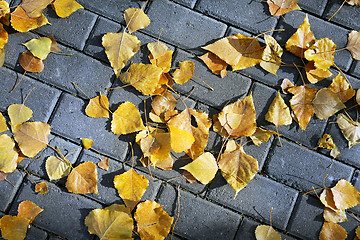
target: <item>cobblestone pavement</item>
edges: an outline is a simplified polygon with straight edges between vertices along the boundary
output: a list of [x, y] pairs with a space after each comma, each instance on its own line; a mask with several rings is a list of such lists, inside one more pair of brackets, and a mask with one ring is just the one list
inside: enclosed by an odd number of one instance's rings
[[[81, 147], [80, 138], [90, 138], [94, 140], [94, 149], [111, 159], [109, 172], [99, 169], [99, 195], [90, 194], [78, 195], [67, 193], [64, 180], [49, 182], [49, 194], [45, 195], [34, 194], [34, 183], [24, 171], [25, 166], [35, 180], [41, 179], [49, 181], [45, 168], [45, 157], [55, 153], [50, 149], [43, 150], [36, 161], [23, 161], [16, 171], [7, 177], [16, 187], [4, 181], [0, 182], [0, 214], [16, 214], [17, 205], [24, 200], [31, 200], [45, 210], [36, 218], [28, 232], [27, 239], [97, 239], [89, 234], [84, 224], [84, 218], [93, 208], [102, 208], [113, 203], [123, 203], [112, 184], [114, 176], [129, 169], [131, 154], [128, 142], [134, 141], [134, 134], [119, 137], [110, 132], [108, 119], [93, 119], [86, 116], [84, 110], [88, 99], [72, 85], [73, 81], [92, 98], [100, 91], [107, 93], [112, 111], [123, 101], [130, 101], [143, 110], [145, 97], [130, 87], [107, 92], [106, 88], [118, 85], [101, 44], [102, 34], [124, 30], [123, 11], [130, 7], [139, 7], [144, 3], [134, 0], [77, 0], [85, 7], [65, 19], [59, 19], [49, 7], [45, 13], [52, 25], [44, 26], [34, 31], [40, 35], [54, 35], [63, 51], [72, 55], [50, 54], [46, 60], [44, 72], [37, 74], [27, 73], [19, 87], [12, 94], [8, 93], [24, 72], [18, 62], [18, 56], [26, 49], [21, 44], [37, 36], [31, 32], [25, 33], [11, 32], [6, 47], [5, 67], [0, 68], [0, 110], [6, 117], [6, 109], [10, 104], [22, 102], [25, 94], [35, 87], [26, 103], [34, 112], [32, 120], [48, 122], [51, 126], [50, 145], [59, 147], [65, 153], [80, 149], [69, 157], [74, 166], [84, 161], [98, 161], [96, 153]], [[150, 172], [138, 164], [136, 168], [150, 180], [150, 186], [143, 199], [157, 200], [172, 217], [177, 215], [177, 199], [180, 195], [180, 217], [176, 225], [174, 239], [255, 239], [254, 232], [257, 225], [264, 223], [269, 224], [271, 207], [273, 207], [272, 224], [282, 235], [283, 239], [317, 239], [323, 222], [322, 213], [323, 207], [314, 194], [302, 195], [306, 191], [323, 186], [323, 179], [327, 173], [326, 186], [332, 186], [340, 179], [351, 181], [359, 190], [360, 144], [348, 150], [347, 143], [333, 119], [321, 120], [313, 118], [304, 132], [295, 124], [278, 127], [282, 135], [282, 148], [274, 138], [258, 147], [248, 143], [244, 150], [259, 160], [259, 171], [253, 180], [234, 198], [232, 189], [219, 174], [210, 185], [191, 184], [181, 177], [180, 167], [187, 162], [179, 159], [173, 171], [154, 170]], [[195, 87], [194, 91], [187, 101], [187, 105], [206, 112], [211, 116], [219, 111], [229, 100], [234, 101], [253, 92], [258, 124], [266, 128], [273, 129], [264, 117], [282, 79], [288, 78], [296, 82], [301, 78], [294, 67], [281, 67], [277, 76], [265, 72], [258, 66], [230, 73], [223, 79], [211, 73], [196, 57], [203, 52], [200, 47], [225, 36], [237, 33], [256, 35], [265, 31], [282, 28], [287, 31], [271, 33], [282, 46], [308, 14], [312, 30], [317, 38], [327, 37], [333, 39], [339, 48], [345, 47], [349, 30], [360, 30], [360, 7], [353, 7], [346, 4], [330, 22], [326, 20], [337, 10], [342, 1], [336, 0], [298, 0], [302, 11], [296, 11], [286, 14], [284, 18], [270, 16], [266, 2], [257, 0], [158, 0], [147, 3], [145, 10], [152, 22], [149, 27], [135, 33], [142, 45], [140, 52], [135, 55], [132, 62], [145, 62], [148, 54], [145, 44], [156, 40], [162, 28], [161, 40], [175, 50], [174, 61], [191, 60], [195, 62], [195, 74], [216, 89], [211, 91], [198, 81], [191, 81], [175, 89], [185, 96]], [[354, 61], [348, 51], [340, 51], [335, 54], [336, 63], [347, 75], [355, 89], [360, 88], [360, 61]], [[317, 141], [325, 133], [331, 133], [343, 156], [333, 161], [327, 151], [316, 149]], [[348, 232], [349, 239], [353, 239], [355, 229], [359, 224], [350, 213], [360, 216], [360, 206], [348, 211], [349, 222], [341, 224]], [[221, 144], [220, 138], [211, 131], [207, 151], [218, 152]], [[286, 51], [282, 59], [288, 62], [299, 61]], [[332, 78], [321, 81], [318, 87], [328, 86]], [[135, 146], [135, 158], [142, 154]], [[20, 2], [13, 0], [12, 7]], [[337, 75], [335, 69], [330, 70]]]

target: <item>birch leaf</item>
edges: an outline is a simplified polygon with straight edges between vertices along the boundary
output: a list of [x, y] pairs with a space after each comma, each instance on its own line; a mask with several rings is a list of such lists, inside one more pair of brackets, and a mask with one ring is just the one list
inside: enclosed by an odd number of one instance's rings
[[91, 162], [84, 162], [72, 170], [70, 174], [67, 179], [66, 186], [69, 192], [74, 193], [80, 194], [93, 193], [98, 194], [97, 181], [97, 169], [95, 164]]
[[255, 230], [255, 234], [256, 240], [281, 240], [281, 235], [277, 232], [270, 226], [266, 225], [258, 225]]
[[64, 18], [68, 17], [69, 16], [74, 12], [80, 9], [83, 9], [82, 5], [81, 5], [74, 0], [54, 0], [51, 4], [54, 10], [59, 17]]
[[265, 70], [275, 75], [281, 64], [281, 57], [283, 53], [283, 49], [281, 47], [273, 37], [269, 35], [264, 35], [266, 46], [263, 52], [262, 57], [262, 61], [260, 62], [260, 66]]
[[130, 9], [126, 9], [124, 13], [124, 18], [127, 26], [130, 33], [132, 33], [138, 30], [146, 28], [150, 23], [150, 19], [149, 18], [144, 12], [142, 9], [134, 8], [128, 8]]
[[107, 97], [108, 96], [102, 95], [100, 92], [100, 95], [91, 99], [90, 100], [85, 110], [86, 115], [93, 118], [108, 118], [109, 116], [109, 101]]
[[328, 69], [324, 70], [322, 69], [316, 68], [313, 61], [310, 61], [305, 67], [306, 74], [307, 78], [310, 83], [314, 84], [320, 81], [333, 75]]
[[22, 217], [27, 219], [31, 222], [28, 223], [32, 223], [36, 216], [42, 212], [44, 210], [42, 209], [34, 203], [28, 200], [21, 202], [18, 207], [18, 217]]
[[15, 126], [19, 124], [23, 123], [27, 121], [32, 117], [33, 111], [29, 108], [23, 104], [13, 104], [8, 107], [8, 113], [10, 120], [12, 126]]
[[360, 123], [352, 120], [342, 113], [337, 116], [337, 123], [344, 137], [348, 140], [348, 144], [349, 148], [359, 143], [360, 143]]
[[60, 158], [53, 156], [49, 156], [51, 157], [48, 157], [45, 164], [45, 168], [47, 173], [50, 180], [50, 181], [59, 179], [67, 176], [70, 174], [72, 167], [70, 162]]
[[254, 144], [258, 146], [260, 146], [262, 142], [267, 142], [273, 134], [280, 135], [277, 132], [269, 130], [266, 130], [259, 127], [257, 127], [255, 132], [250, 137]]
[[355, 94], [355, 90], [352, 89], [350, 85], [344, 77], [339, 73], [333, 80], [333, 81], [329, 87], [327, 88], [336, 94], [343, 103], [344, 103], [351, 99]]
[[272, 123], [276, 126], [286, 125], [290, 125], [292, 122], [292, 118], [290, 114], [290, 110], [288, 106], [285, 103], [284, 99], [281, 96], [279, 91], [277, 95], [271, 104], [268, 111], [265, 116], [265, 120], [266, 120]]
[[4, 117], [2, 113], [0, 111], [0, 133], [1, 133], [8, 130], [8, 129], [5, 118]]
[[347, 237], [347, 233], [345, 229], [341, 226], [335, 223], [329, 222], [324, 222], [319, 236], [319, 240], [327, 240], [331, 239], [336, 240], [345, 240]]
[[344, 108], [345, 108], [345, 106], [341, 101], [337, 95], [330, 90], [326, 88], [324, 88], [319, 90], [316, 94], [314, 99], [312, 103], [314, 108], [315, 114], [319, 119], [324, 119], [328, 118], [340, 110]]
[[352, 56], [355, 60], [360, 60], [360, 31], [357, 31], [353, 30], [349, 33], [348, 38], [348, 42], [346, 48], [346, 49], [350, 51]]
[[226, 67], [227, 69], [228, 64], [223, 60], [213, 53], [211, 52], [209, 52], [199, 57], [215, 75], [220, 75], [221, 78], [223, 78], [226, 76], [227, 72]]
[[26, 32], [37, 28], [47, 24], [50, 24], [45, 16], [42, 13], [39, 17], [33, 18], [29, 17], [21, 6], [18, 6], [15, 11], [11, 13], [11, 24], [14, 29], [20, 32]]
[[26, 47], [33, 55], [34, 56], [42, 60], [45, 60], [50, 52], [51, 52], [51, 46], [52, 42], [50, 38], [46, 37], [42, 37], [38, 39], [33, 39], [24, 44]]
[[194, 64], [192, 61], [184, 61], [179, 63], [180, 69], [178, 69], [174, 72], [173, 76], [174, 80], [177, 84], [183, 84], [185, 83], [194, 76], [195, 65]]
[[0, 225], [1, 233], [3, 238], [9, 240], [21, 240], [25, 239], [30, 220], [22, 217], [16, 216], [4, 215], [0, 220]]
[[28, 17], [32, 18], [36, 18], [41, 16], [44, 9], [50, 4], [51, 0], [23, 0], [20, 6], [22, 7], [28, 16]]
[[12, 138], [5, 134], [1, 134], [3, 135], [0, 135], [0, 171], [7, 173], [13, 172], [16, 168], [18, 163], [17, 161], [18, 157], [18, 154], [15, 147], [15, 144]]
[[314, 61], [314, 63], [315, 67], [323, 70], [327, 70], [328, 68], [334, 64], [334, 57], [335, 53], [336, 45], [333, 41], [327, 38], [321, 38], [323, 39], [316, 40], [314, 44], [307, 50], [306, 50], [304, 54], [305, 58], [309, 61]]
[[146, 129], [141, 118], [140, 112], [139, 111], [136, 107], [135, 105], [130, 102], [126, 102], [122, 104], [118, 107], [118, 108], [113, 114], [113, 118], [111, 122], [111, 128], [112, 132], [118, 135], [127, 134], [139, 131], [144, 130]]
[[19, 63], [24, 70], [28, 72], [33, 72], [38, 73], [42, 72], [44, 68], [44, 64], [42, 60], [34, 56], [33, 55], [31, 52], [25, 52], [21, 54], [19, 58]]
[[297, 10], [301, 10], [297, 3], [297, 0], [267, 0], [269, 7], [270, 14], [273, 16], [279, 16], [287, 13], [291, 11]]

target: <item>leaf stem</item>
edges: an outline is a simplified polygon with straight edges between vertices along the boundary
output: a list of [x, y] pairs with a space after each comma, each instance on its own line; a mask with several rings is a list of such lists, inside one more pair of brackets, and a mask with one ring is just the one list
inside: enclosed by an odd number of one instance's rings
[[15, 90], [22, 81], [24, 77], [27, 72], [26, 70], [25, 70], [20, 80], [19, 81], [10, 92], [11, 93]]
[[340, 7], [338, 9], [328, 20], [329, 21], [338, 13], [343, 6], [345, 4], [346, 0], [344, 0]]

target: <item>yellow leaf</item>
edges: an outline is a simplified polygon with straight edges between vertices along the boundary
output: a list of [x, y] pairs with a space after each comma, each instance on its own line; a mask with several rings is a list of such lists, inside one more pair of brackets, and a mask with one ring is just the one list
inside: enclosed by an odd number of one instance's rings
[[207, 66], [214, 74], [219, 75], [223, 78], [226, 76], [227, 72], [226, 67], [227, 69], [228, 64], [223, 60], [213, 53], [211, 52], [207, 52], [207, 53], [199, 57]]
[[277, 95], [271, 104], [268, 111], [265, 116], [265, 120], [266, 120], [273, 123], [276, 127], [283, 125], [290, 125], [292, 122], [292, 118], [290, 114], [290, 110], [288, 106], [285, 103], [284, 99], [281, 96], [279, 91]]
[[173, 76], [174, 80], [177, 84], [183, 84], [185, 83], [194, 76], [195, 65], [194, 64], [192, 61], [184, 61], [179, 63], [180, 69], [178, 69], [174, 72]]
[[358, 89], [356, 95], [355, 99], [356, 97], [356, 102], [359, 106], [360, 104], [360, 89]]
[[218, 168], [215, 157], [209, 152], [206, 152], [201, 155], [193, 161], [185, 166], [181, 168], [191, 173], [197, 180], [203, 184], [207, 184], [212, 181], [212, 180], [215, 176], [217, 172]]
[[10, 10], [8, 2], [4, 1], [0, 1], [0, 18], [2, 18], [9, 14], [10, 12]]
[[360, 0], [344, 0], [350, 5], [360, 5]]
[[283, 49], [281, 47], [273, 37], [269, 35], [264, 35], [266, 46], [263, 52], [262, 57], [262, 61], [260, 62], [260, 66], [265, 70], [275, 75], [281, 64], [281, 57], [283, 53]]
[[348, 221], [345, 211], [346, 210], [335, 211], [330, 208], [326, 207], [325, 207], [323, 215], [325, 221], [335, 223], [343, 222]]
[[254, 177], [258, 170], [258, 163], [256, 159], [251, 156], [246, 154], [243, 150], [242, 146], [238, 145], [234, 140], [229, 140], [226, 146], [225, 152], [221, 154], [220, 159], [218, 163], [220, 169], [223, 176], [230, 185], [235, 191], [235, 197], [241, 189], [243, 189], [250, 181]]
[[28, 157], [35, 157], [41, 150], [47, 146], [48, 142], [48, 137], [50, 133], [50, 127], [47, 123], [41, 122], [27, 122], [14, 126], [13, 131], [14, 137], [19, 146], [20, 149], [23, 154]]
[[343, 114], [339, 114], [337, 118], [337, 123], [343, 135], [348, 141], [349, 148], [359, 143], [360, 143], [360, 123], [352, 120], [345, 115]]
[[123, 205], [118, 204], [114, 204], [110, 206], [103, 209], [93, 209], [85, 219], [85, 224], [88, 228], [89, 234], [95, 234], [102, 240], [113, 240], [117, 239], [122, 240], [128, 240], [132, 239], [133, 220], [130, 214], [130, 210]]
[[359, 238], [360, 238], [360, 227], [359, 225], [356, 229], [356, 237]]
[[310, 83], [314, 84], [320, 81], [333, 75], [328, 69], [324, 70], [315, 67], [315, 66], [313, 61], [310, 61], [305, 67], [306, 74], [307, 78]]
[[0, 133], [4, 132], [5, 131], [9, 130], [7, 126], [6, 121], [4, 117], [0, 111]]
[[59, 17], [64, 18], [70, 16], [71, 14], [79, 9], [83, 9], [83, 7], [78, 3], [74, 0], [56, 0], [51, 3], [51, 4], [56, 13]]
[[0, 136], [0, 171], [7, 173], [13, 172], [16, 168], [18, 163], [17, 161], [18, 157], [18, 154], [15, 147], [15, 144], [12, 138], [5, 134], [1, 135]]
[[347, 102], [350, 99], [355, 95], [355, 90], [352, 89], [350, 85], [344, 77], [339, 73], [333, 80], [333, 81], [329, 87], [327, 88], [336, 94], [343, 103]]
[[306, 16], [303, 22], [299, 27], [295, 33], [290, 37], [286, 43], [286, 46], [285, 46], [288, 51], [301, 58], [304, 58], [304, 53], [308, 48], [314, 44], [316, 39], [315, 38], [313, 33], [310, 29], [310, 25], [309, 23], [308, 16], [306, 13]]
[[351, 52], [352, 56], [355, 60], [360, 60], [360, 31], [357, 31], [353, 30], [349, 33], [348, 38], [348, 42], [346, 48], [348, 50]]
[[259, 127], [257, 127], [255, 132], [250, 137], [254, 144], [258, 146], [262, 144], [260, 143], [267, 142], [271, 136], [275, 134], [278, 135], [278, 133], [274, 131], [268, 130], [263, 129]]
[[95, 164], [91, 162], [84, 162], [72, 170], [70, 174], [67, 179], [66, 186], [69, 192], [74, 193], [80, 194], [93, 193], [98, 194], [97, 181], [97, 169]]
[[169, 72], [171, 68], [172, 56], [174, 51], [170, 50], [163, 55], [155, 59], [150, 53], [149, 58], [149, 59], [152, 64], [162, 69], [163, 71], [163, 73], [165, 73]]
[[35, 192], [40, 193], [41, 195], [49, 193], [48, 192], [48, 186], [46, 182], [39, 182], [41, 183], [37, 183], [35, 187]]
[[359, 204], [360, 204], [360, 194], [358, 190], [353, 186], [352, 187], [351, 183], [343, 179], [342, 179], [338, 181], [338, 182], [331, 190], [336, 208], [340, 210], [344, 210], [346, 209], [351, 208]]
[[168, 47], [164, 44], [158, 41], [156, 42], [152, 42], [147, 44], [147, 47], [151, 54], [153, 59], [157, 59], [161, 57], [167, 53], [168, 51]]
[[33, 221], [37, 215], [43, 211], [43, 209], [42, 209], [34, 203], [30, 201], [26, 200], [21, 202], [18, 207], [18, 217], [22, 217], [28, 219], [29, 219], [30, 222], [29, 223], [33, 222]]
[[11, 13], [11, 24], [14, 29], [20, 32], [26, 32], [37, 28], [47, 24], [50, 24], [47, 19], [43, 14], [36, 18], [31, 18], [29, 17], [21, 6], [18, 6], [15, 11]]
[[285, 94], [289, 94], [290, 92], [288, 90], [293, 87], [294, 87], [294, 84], [288, 79], [286, 78], [282, 80], [281, 86], [282, 92]]
[[305, 58], [309, 61], [314, 61], [314, 63], [315, 67], [323, 70], [327, 70], [328, 68], [334, 64], [334, 57], [335, 53], [336, 45], [333, 41], [327, 38], [321, 38], [323, 39], [316, 40], [314, 44], [307, 50], [306, 50], [304, 54]]
[[281, 235], [277, 232], [270, 226], [266, 225], [260, 225], [256, 227], [255, 234], [256, 240], [281, 240]]
[[127, 8], [124, 13], [124, 17], [126, 24], [127, 27], [130, 33], [137, 31], [137, 30], [146, 28], [150, 23], [150, 19], [148, 17], [144, 12], [142, 9], [134, 8]]
[[44, 65], [41, 59], [38, 58], [33, 56], [34, 55], [30, 52], [25, 52], [21, 54], [19, 58], [19, 63], [25, 71], [39, 73], [43, 71], [44, 67]]
[[1, 68], [4, 64], [5, 60], [5, 52], [3, 48], [0, 48], [0, 66]]
[[140, 112], [139, 111], [133, 103], [129, 102], [124, 102], [126, 103], [121, 104], [118, 108], [113, 114], [113, 118], [111, 124], [111, 128], [112, 132], [118, 135], [127, 134], [139, 131], [144, 130], [146, 129], [141, 118]]
[[269, 7], [270, 14], [273, 16], [279, 16], [287, 13], [291, 11], [297, 10], [301, 10], [297, 3], [297, 0], [267, 0]]
[[0, 225], [1, 233], [3, 238], [9, 240], [21, 240], [25, 239], [27, 230], [30, 220], [22, 217], [16, 216], [4, 215], [0, 220]]
[[102, 44], [105, 48], [105, 52], [108, 58], [115, 73], [116, 77], [119, 77], [121, 71], [129, 59], [139, 50], [140, 46], [140, 42], [137, 37], [129, 34], [125, 32], [121, 32], [119, 33], [109, 33], [105, 34], [102, 38]]
[[140, 236], [141, 240], [160, 240], [165, 239], [169, 232], [173, 221], [173, 218], [168, 215], [162, 208], [160, 204], [148, 200], [139, 204], [134, 215], [135, 220], [137, 223], [137, 231]]
[[263, 49], [256, 38], [250, 37], [240, 34], [236, 34], [219, 40], [211, 44], [204, 47], [203, 48], [213, 53], [223, 60], [228, 64], [232, 66], [232, 70], [234, 71], [247, 68], [254, 66], [262, 61], [262, 57]]
[[[0, 49], [3, 49], [5, 45], [8, 41], [8, 34], [6, 30], [4, 29], [2, 24], [0, 22]], [[1, 9], [0, 12], [1, 14]], [[0, 6], [1, 8], [1, 4]]]
[[70, 174], [72, 167], [70, 162], [64, 159], [59, 158], [54, 156], [51, 156], [47, 158], [45, 166], [47, 174], [48, 174], [50, 180], [56, 180], [67, 176]]
[[318, 147], [329, 149], [334, 149], [336, 147], [331, 136], [332, 135], [326, 134], [324, 134], [322, 138], [319, 139], [318, 143]]
[[149, 184], [149, 183], [148, 179], [144, 176], [139, 174], [131, 168], [131, 169], [124, 173], [116, 176], [115, 175], [114, 182], [115, 187], [118, 191], [119, 195], [123, 200], [126, 206], [131, 210], [133, 210], [145, 192]]
[[315, 97], [312, 102], [314, 109], [316, 117], [320, 119], [324, 119], [328, 118], [340, 110], [344, 108], [345, 108], [345, 106], [341, 101], [337, 95], [330, 90], [326, 88], [322, 88], [324, 89], [320, 89], [316, 94]]
[[315, 97], [315, 95], [318, 89], [314, 89], [307, 86], [299, 86], [297, 87], [293, 87], [288, 90], [288, 91], [294, 95], [290, 101], [291, 107], [294, 113], [296, 118], [295, 119], [299, 124], [302, 130], [305, 130], [307, 125], [309, 122], [314, 113], [314, 108], [312, 104], [312, 102]]
[[109, 167], [109, 159], [107, 158], [103, 158], [103, 160], [102, 158], [98, 164], [98, 167], [107, 171], [108, 171]]
[[319, 236], [319, 240], [330, 240], [328, 239], [337, 240], [345, 240], [347, 237], [347, 233], [345, 229], [339, 225], [335, 223], [329, 222], [324, 222]]
[[25, 122], [29, 120], [32, 116], [33, 112], [31, 109], [27, 107], [23, 104], [13, 104], [8, 107], [8, 113], [11, 123], [12, 126], [16, 126], [17, 125]]
[[90, 100], [85, 110], [86, 115], [93, 118], [108, 118], [109, 116], [109, 101], [107, 97], [108, 96], [102, 95], [100, 92], [100, 96], [95, 97], [91, 99]]
[[82, 142], [83, 145], [85, 149], [89, 149], [91, 148], [93, 144], [93, 140], [86, 138], [81, 138]]
[[46, 37], [42, 37], [38, 39], [33, 39], [24, 44], [27, 48], [33, 55], [34, 56], [42, 60], [45, 60], [50, 52], [51, 50], [51, 46], [52, 42], [50, 38]]
[[42, 11], [50, 4], [51, 0], [23, 0], [20, 6], [22, 7], [28, 16], [28, 17], [32, 18], [36, 18], [41, 16], [42, 15]]

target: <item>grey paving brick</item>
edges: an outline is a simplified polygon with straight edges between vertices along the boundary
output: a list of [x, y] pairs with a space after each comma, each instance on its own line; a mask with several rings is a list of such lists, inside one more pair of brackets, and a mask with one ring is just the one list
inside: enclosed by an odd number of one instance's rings
[[16, 170], [13, 172], [8, 174], [7, 176], [7, 180], [16, 186], [14, 187], [9, 183], [5, 180], [0, 182], [0, 188], [2, 193], [0, 195], [0, 210], [4, 212], [10, 207], [10, 205], [14, 198], [20, 186], [22, 181], [25, 174], [19, 171], [20, 170]]
[[133, 135], [119, 136], [112, 133], [110, 129], [110, 120], [103, 118], [91, 118], [85, 115], [84, 109], [88, 103], [80, 99], [68, 94], [64, 94], [51, 122], [52, 129], [57, 133], [80, 143], [80, 138], [91, 138], [94, 142], [93, 148], [101, 152], [117, 158], [119, 160], [123, 160], [127, 154], [128, 144], [129, 141], [133, 141]]
[[212, 73], [204, 63], [199, 59], [195, 56], [186, 52], [181, 50], [177, 50], [174, 60], [178, 68], [178, 62], [182, 61], [189, 60], [193, 61], [195, 65], [195, 71], [194, 73], [195, 77], [200, 78], [212, 87], [215, 90], [213, 91], [203, 83], [199, 79], [193, 78], [186, 83], [182, 85], [175, 85], [174, 89], [179, 91], [184, 94], [187, 95], [195, 88], [191, 95], [191, 97], [204, 103], [216, 108], [222, 108], [229, 101], [235, 101], [240, 98], [246, 96], [251, 84], [251, 80], [248, 78], [236, 73], [228, 72], [227, 76], [223, 79]]
[[225, 5], [224, 2], [220, 0], [208, 1], [204, 0], [200, 0], [197, 4], [195, 8], [200, 11], [220, 19], [238, 27], [242, 28], [256, 34], [270, 30], [274, 29], [276, 25], [278, 18], [271, 16], [268, 9], [268, 5], [264, 2], [255, 1], [247, 0], [233, 0], [227, 1]]
[[[90, 211], [96, 208], [102, 208], [101, 205], [80, 195], [67, 193], [52, 183], [48, 183], [49, 191], [46, 195], [41, 195], [34, 192], [34, 185], [31, 179], [28, 176], [24, 181], [24, 183], [19, 192], [12, 206], [10, 213], [15, 216], [19, 203], [25, 200], [30, 200], [45, 210], [36, 217], [33, 223], [36, 226], [69, 239], [89, 239], [93, 237], [88, 232], [84, 222], [85, 217], [88, 215]], [[36, 182], [39, 178], [35, 178]]]
[[271, 208], [273, 207], [272, 218], [272, 225], [281, 229], [285, 229], [295, 203], [298, 193], [294, 190], [261, 175], [256, 175], [245, 188], [241, 190], [234, 199], [234, 191], [228, 183], [218, 174], [217, 178], [213, 182], [210, 187], [207, 197], [212, 200], [242, 213], [264, 221], [269, 225], [269, 220]]
[[[282, 135], [309, 147], [316, 147], [318, 139], [321, 138], [323, 133], [326, 126], [326, 120], [321, 120], [313, 117], [310, 121], [305, 131], [300, 128], [298, 124], [294, 120], [291, 125], [285, 126], [279, 126], [278, 129]], [[264, 85], [263, 84], [255, 83], [251, 90], [253, 94], [254, 103], [256, 112], [258, 126], [262, 126], [269, 129], [276, 130], [275, 125], [265, 120], [265, 116], [273, 100], [277, 94], [275, 90]], [[288, 105], [290, 108], [289, 100], [292, 95], [282, 95]], [[277, 137], [275, 141], [278, 141]]]
[[[344, 48], [347, 44], [347, 38], [349, 31], [332, 23], [326, 21], [309, 15], [309, 22], [311, 26], [311, 30], [314, 34], [316, 39], [324, 38], [328, 38], [334, 41], [338, 49]], [[286, 41], [294, 34], [303, 21], [305, 17], [305, 13], [301, 11], [294, 11], [287, 14], [285, 20], [280, 18], [277, 28], [280, 29], [285, 29], [285, 31], [277, 32], [273, 34], [275, 38], [281, 45], [285, 45]], [[335, 64], [343, 70], [347, 71], [350, 67], [352, 60], [351, 55], [348, 51], [344, 50], [345, 51], [339, 51], [335, 53]], [[287, 63], [286, 58], [283, 58], [283, 61]]]
[[359, 78], [360, 78], [360, 61], [356, 61], [354, 60], [351, 68], [349, 72], [351, 73], [349, 74], [351, 74]]
[[[323, 217], [323, 206], [320, 201], [316, 198], [307, 195], [305, 196], [300, 196], [295, 209], [293, 213], [287, 230], [292, 234], [302, 239], [318, 239], [324, 220]], [[346, 229], [348, 234], [346, 239], [353, 239], [355, 235], [355, 229], [358, 225], [357, 221], [351, 214], [347, 214], [348, 222], [338, 224]]]
[[[325, 9], [326, 3], [327, 5], [327, 0], [314, 0], [310, 1], [304, 0], [299, 0], [298, 3], [298, 4], [302, 10], [305, 10], [315, 14], [319, 16], [321, 16]], [[287, 14], [286, 17], [288, 16]]]
[[[352, 6], [347, 4], [344, 4], [344, 5], [341, 9], [330, 21], [335, 22], [344, 25], [349, 28], [359, 31], [360, 31], [360, 25], [358, 24], [360, 21], [360, 8], [356, 6]], [[325, 19], [329, 19], [339, 8], [342, 3], [341, 1], [332, 0], [328, 0], [327, 6], [324, 13], [324, 17]]]
[[[360, 188], [360, 171], [358, 170], [356, 171], [355, 171], [354, 175], [351, 182], [352, 182], [353, 185], [359, 192]], [[349, 210], [350, 211], [356, 213], [358, 215], [360, 215], [360, 205], [358, 205], [354, 207]]]
[[186, 6], [192, 8], [194, 7], [197, 0], [175, 0], [173, 1]]
[[[180, 206], [180, 213], [178, 221], [175, 227], [175, 232], [182, 237], [190, 239], [233, 239], [241, 219], [241, 216], [233, 212], [216, 205], [199, 197], [197, 197], [187, 192], [180, 190], [179, 196]], [[178, 210], [177, 211], [178, 192], [172, 185], [165, 184], [162, 190], [158, 201], [169, 215], [176, 218]]]
[[177, 46], [180, 46], [185, 49], [194, 49], [207, 44], [208, 42], [223, 36], [226, 30], [226, 25], [208, 17], [166, 0], [158, 0], [151, 3], [148, 13], [148, 15], [152, 22], [148, 27], [144, 29], [144, 32], [151, 33], [155, 38], [159, 35], [162, 29], [161, 40], [172, 43]]
[[268, 176], [302, 191], [306, 192], [312, 190], [312, 187], [318, 188], [319, 187], [323, 187], [323, 181], [327, 173], [328, 175], [325, 182], [326, 187], [336, 182], [340, 179], [350, 180], [353, 173], [354, 169], [335, 160], [332, 163], [331, 159], [326, 157], [311, 150], [288, 141], [282, 138], [282, 148], [279, 143], [280, 142], [275, 141], [275, 146], [273, 146], [269, 154], [267, 162], [265, 163], [264, 170]]
[[40, 229], [33, 226], [30, 226], [27, 231], [26, 237], [25, 240], [43, 240], [47, 239], [48, 233]]
[[47, 122], [54, 107], [60, 95], [60, 91], [54, 88], [48, 86], [39, 82], [28, 77], [24, 77], [20, 84], [13, 93], [9, 93], [20, 79], [21, 79], [21, 75], [16, 73], [9, 69], [3, 67], [0, 70], [0, 74], [2, 77], [2, 86], [0, 89], [0, 94], [2, 98], [0, 105], [0, 110], [5, 112], [11, 104], [22, 104], [27, 94], [34, 88], [34, 89], [27, 99], [25, 105], [29, 107], [33, 112], [33, 116], [30, 120], [37, 121], [42, 121]]

